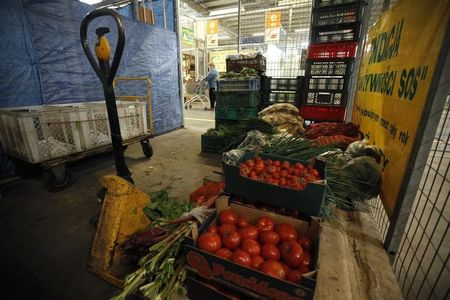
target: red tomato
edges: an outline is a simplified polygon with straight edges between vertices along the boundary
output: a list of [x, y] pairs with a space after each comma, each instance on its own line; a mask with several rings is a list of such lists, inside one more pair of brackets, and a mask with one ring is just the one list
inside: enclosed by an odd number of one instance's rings
[[276, 172], [276, 168], [273, 166], [270, 165], [265, 168], [265, 172], [269, 174], [272, 174]]
[[251, 265], [251, 259], [250, 255], [246, 252], [239, 248], [235, 250], [234, 250], [231, 258], [234, 262], [244, 266], [250, 267]]
[[279, 179], [280, 178], [280, 174], [277, 172], [276, 172], [272, 174], [272, 177], [275, 179]]
[[300, 170], [298, 169], [294, 169], [292, 175], [299, 176], [300, 174]]
[[215, 255], [226, 259], [230, 259], [232, 255], [232, 253], [229, 249], [225, 248], [221, 248], [219, 249], [214, 253]]
[[209, 226], [206, 231], [209, 232], [214, 233], [218, 233], [218, 227], [214, 224], [210, 226]]
[[212, 253], [216, 252], [219, 248], [221, 248], [222, 244], [220, 236], [216, 233], [207, 232], [202, 234], [198, 237], [197, 243], [198, 247], [202, 250]]
[[264, 231], [259, 234], [259, 239], [262, 244], [271, 244], [276, 245], [280, 241], [280, 237], [279, 236], [276, 232], [272, 231]]
[[250, 239], [257, 240], [258, 238], [259, 233], [257, 227], [253, 225], [248, 225], [246, 226], [245, 226], [238, 231], [241, 236], [242, 239]]
[[266, 159], [268, 160], [265, 160], [266, 165], [272, 165], [273, 163], [274, 162], [270, 159]]
[[257, 155], [254, 159], [255, 163], [256, 162], [262, 161], [262, 158], [258, 156]]
[[297, 170], [301, 170], [305, 169], [305, 166], [304, 165], [300, 163], [296, 163], [294, 166], [294, 168], [299, 169]]
[[299, 236], [298, 241], [298, 242], [302, 247], [303, 249], [307, 250], [311, 250], [312, 246], [312, 240], [309, 238], [305, 236]]
[[259, 269], [260, 265], [264, 262], [264, 259], [260, 256], [252, 256], [251, 259], [251, 267], [255, 269]]
[[265, 168], [264, 164], [260, 162], [256, 163], [253, 169], [257, 174], [259, 174], [263, 173], [263, 172]]
[[292, 186], [292, 188], [296, 190], [300, 190], [302, 187], [302, 185], [298, 183], [294, 183]]
[[288, 272], [286, 277], [287, 281], [289, 281], [296, 284], [299, 284], [301, 280], [302, 274], [299, 270], [292, 270]]
[[234, 225], [237, 223], [238, 219], [238, 215], [230, 209], [226, 209], [220, 213], [218, 219], [220, 224], [230, 224]]
[[258, 180], [258, 176], [255, 174], [251, 175], [249, 175], [248, 178], [252, 180]]
[[301, 266], [297, 269], [303, 274], [306, 273], [311, 272], [311, 269], [309, 267], [305, 266], [301, 265], [303, 266]]
[[277, 261], [271, 260], [267, 260], [269, 261], [266, 261], [260, 265], [260, 270], [265, 273], [273, 277], [280, 279], [285, 279], [286, 275], [286, 274], [283, 268], [279, 262]]
[[294, 167], [291, 166], [287, 171], [289, 175], [290, 173], [290, 175], [294, 174], [294, 169], [295, 171]]
[[290, 167], [291, 166], [289, 162], [287, 161], [283, 161], [282, 165], [281, 166], [282, 169], [284, 170], [288, 170]]
[[280, 177], [286, 178], [288, 176], [288, 172], [286, 170], [282, 170], [280, 173]]
[[240, 174], [245, 177], [248, 176], [248, 175], [250, 171], [250, 170], [246, 164], [241, 164], [240, 167]]
[[268, 260], [267, 259], [277, 260], [276, 261], [280, 260], [280, 250], [274, 245], [270, 244], [266, 244], [261, 247], [261, 255], [264, 259]]
[[284, 263], [282, 262], [279, 263], [282, 265], [283, 269], [284, 270], [286, 274], [290, 271], [292, 270]]
[[254, 171], [250, 171], [248, 175], [248, 177], [253, 177], [257, 176], [257, 173]]
[[297, 240], [298, 236], [296, 229], [292, 226], [287, 224], [281, 223], [282, 224], [277, 224], [275, 227], [275, 232], [279, 235], [281, 242], [291, 241], [292, 240]]
[[251, 256], [259, 256], [261, 251], [261, 248], [259, 244], [256, 240], [250, 239], [246, 239], [242, 241], [242, 243], [241, 248], [245, 251]]
[[320, 176], [319, 171], [315, 169], [311, 169], [310, 171], [310, 175], [311, 173], [314, 177], [319, 178], [320, 178]]
[[222, 242], [224, 247], [229, 249], [232, 250], [238, 247], [240, 247], [239, 246], [241, 242], [241, 237], [237, 231], [232, 231], [230, 232], [226, 232], [222, 237]]
[[293, 183], [297, 183], [298, 181], [298, 177], [294, 175], [295, 176], [291, 176], [290, 181]]
[[273, 165], [276, 167], [280, 167], [281, 166], [281, 162], [277, 160], [275, 160], [274, 162], [273, 160]]
[[237, 230], [237, 229], [234, 225], [228, 224], [223, 224], [218, 227], [218, 233], [222, 236], [227, 233], [234, 232], [238, 231]]
[[279, 183], [280, 186], [286, 186], [287, 182], [285, 178], [280, 178]]
[[255, 163], [253, 160], [248, 160], [244, 163], [251, 169], [254, 167]]
[[302, 266], [308, 267], [308, 269], [311, 265], [311, 260], [312, 260], [310, 252], [306, 251], [303, 251], [302, 260]]
[[288, 266], [293, 267], [297, 267], [301, 265], [302, 263], [302, 258], [303, 250], [300, 245], [295, 241], [291, 241], [287, 242], [284, 242], [280, 247], [281, 256], [282, 256], [284, 261], [286, 262]]
[[260, 232], [265, 231], [270, 231], [274, 229], [274, 222], [271, 218], [266, 216], [261, 216], [263, 217], [259, 217], [256, 221], [256, 226]]
[[242, 217], [239, 217], [237, 223], [237, 227], [241, 228], [246, 226], [250, 224], [249, 223], [248, 220]]
[[279, 179], [273, 179], [271, 184], [275, 185], [279, 185]]

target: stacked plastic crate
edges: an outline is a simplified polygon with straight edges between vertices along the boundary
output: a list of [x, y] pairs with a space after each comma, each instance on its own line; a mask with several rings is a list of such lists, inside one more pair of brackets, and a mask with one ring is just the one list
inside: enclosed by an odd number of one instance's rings
[[277, 103], [290, 103], [298, 107], [300, 106], [301, 92], [302, 91], [304, 76], [298, 76], [295, 78], [279, 78], [262, 76], [262, 92], [263, 102], [264, 106], [268, 106]]
[[305, 80], [300, 109], [301, 116], [307, 120], [344, 122], [345, 113], [352, 70], [360, 35], [361, 23], [365, 2], [358, 0], [315, 0], [312, 13], [312, 21], [310, 44], [307, 56], [305, 75]]
[[215, 116], [216, 122], [216, 127], [219, 125], [236, 124], [243, 119], [257, 117], [258, 113], [261, 108], [261, 75], [265, 73], [266, 69], [266, 58], [260, 54], [252, 58], [233, 59], [229, 58], [226, 59], [226, 68], [227, 72], [233, 72], [237, 73], [241, 72], [244, 67], [256, 70], [259, 76], [240, 78], [223, 78], [218, 81], [218, 88], [216, 96]]

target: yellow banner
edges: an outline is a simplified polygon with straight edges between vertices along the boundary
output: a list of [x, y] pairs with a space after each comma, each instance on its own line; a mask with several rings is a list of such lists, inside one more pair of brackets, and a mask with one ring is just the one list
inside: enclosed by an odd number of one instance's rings
[[266, 12], [265, 19], [265, 25], [266, 29], [270, 28], [279, 27], [281, 26], [281, 12], [279, 11], [268, 11], [270, 12]]
[[207, 34], [218, 34], [219, 30], [219, 24], [218, 19], [214, 19], [216, 20], [208, 20], [207, 23]]
[[388, 216], [391, 217], [396, 205], [405, 173], [416, 136], [427, 97], [449, 18], [450, 8], [450, 0], [400, 0], [392, 9], [384, 13], [370, 30], [364, 50], [358, 77], [356, 98], [353, 110], [353, 122], [360, 125], [360, 129], [369, 139], [371, 143], [381, 148], [387, 156], [388, 162], [382, 176], [381, 197]]

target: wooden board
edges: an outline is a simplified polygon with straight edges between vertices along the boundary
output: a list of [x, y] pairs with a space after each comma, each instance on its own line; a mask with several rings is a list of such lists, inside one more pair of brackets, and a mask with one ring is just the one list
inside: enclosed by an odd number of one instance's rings
[[367, 212], [352, 212], [338, 211], [337, 213], [342, 222], [339, 229], [327, 222], [323, 223], [320, 241], [319, 266], [318, 279], [314, 299], [343, 299], [348, 300], [353, 299], [357, 300], [372, 299], [404, 299], [395, 276], [389, 263], [388, 257], [378, 234], [374, 220], [371, 214]]

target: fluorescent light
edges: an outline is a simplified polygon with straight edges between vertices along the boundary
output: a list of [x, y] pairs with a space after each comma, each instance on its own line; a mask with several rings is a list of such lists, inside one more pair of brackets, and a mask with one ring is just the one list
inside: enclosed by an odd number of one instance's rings
[[265, 32], [261, 32], [259, 33], [253, 33], [252, 36], [265, 36]]
[[[209, 14], [209, 16], [214, 16], [228, 14], [238, 13], [238, 7], [233, 7], [229, 8], [215, 10], [212, 10]], [[241, 12], [244, 11], [245, 11], [243, 7], [241, 8]]]
[[309, 29], [296, 29], [295, 32], [304, 32], [309, 31]]
[[99, 3], [103, 1], [104, 0], [78, 0], [81, 2], [91, 5]]
[[219, 35], [218, 38], [221, 39], [228, 39], [231, 37], [228, 35]]

